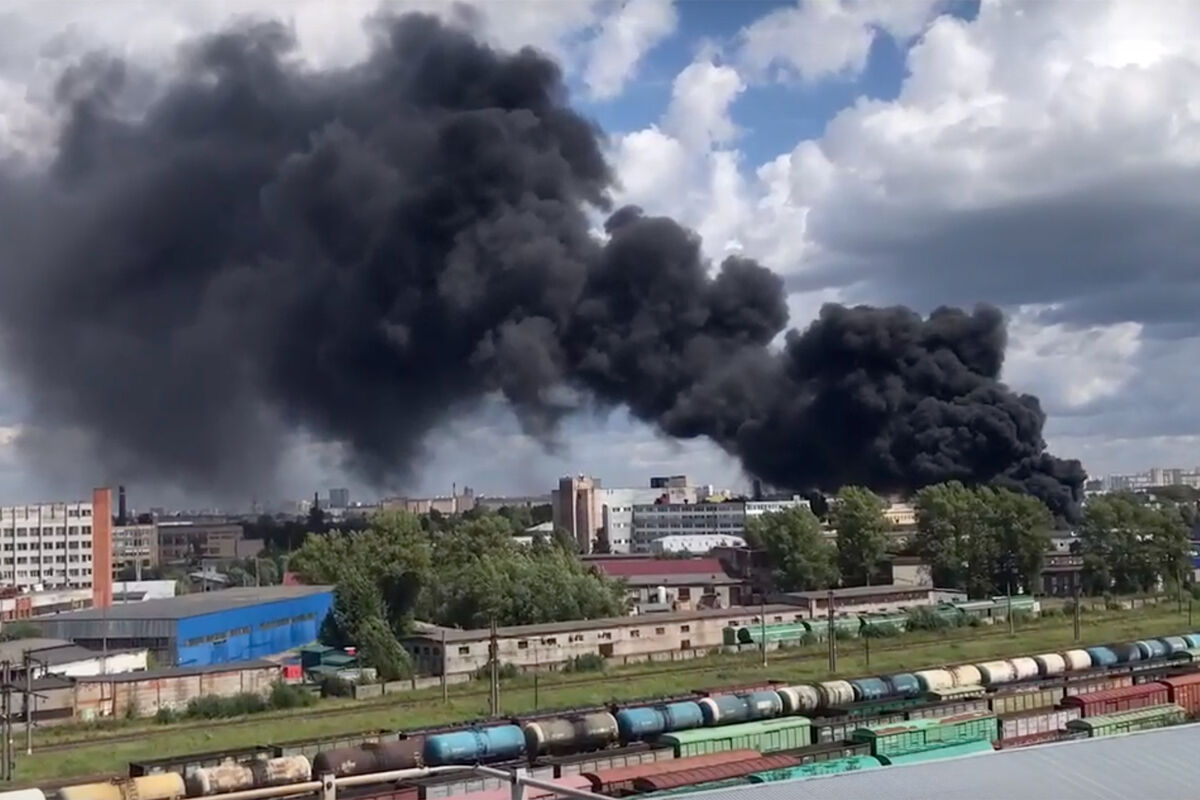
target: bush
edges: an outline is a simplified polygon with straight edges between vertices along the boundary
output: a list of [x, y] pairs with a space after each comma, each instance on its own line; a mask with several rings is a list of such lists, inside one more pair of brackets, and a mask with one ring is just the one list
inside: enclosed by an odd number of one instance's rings
[[1011, 615], [1014, 623], [1017, 624], [1022, 624], [1030, 622], [1033, 618], [1032, 612], [1022, 609], [1014, 610]]
[[834, 636], [837, 641], [843, 641], [856, 638], [856, 633], [851, 630], [843, 628], [835, 627], [834, 632]]
[[889, 623], [884, 624], [868, 624], [862, 628], [861, 635], [865, 638], [889, 638], [897, 636], [901, 634], [899, 626]]
[[278, 710], [307, 707], [313, 705], [317, 699], [312, 693], [300, 686], [291, 684], [281, 681], [276, 681], [272, 686], [268, 701], [270, 708]]
[[354, 687], [353, 683], [337, 676], [327, 676], [320, 681], [320, 693], [322, 698], [333, 697], [353, 697], [354, 693]]
[[606, 661], [603, 657], [596, 653], [587, 653], [575, 657], [567, 661], [563, 669], [566, 672], [594, 672], [606, 670]]
[[268, 707], [266, 701], [260, 695], [252, 693], [241, 693], [228, 697], [208, 695], [190, 700], [183, 716], [194, 719], [221, 719], [264, 712]]
[[173, 709], [166, 707], [160, 707], [157, 711], [154, 717], [155, 722], [159, 724], [173, 724], [181, 720], [181, 715]]
[[917, 608], [909, 611], [907, 626], [908, 630], [934, 631], [943, 630], [954, 626], [952, 622], [928, 608]]
[[984, 622], [982, 618], [975, 616], [970, 616], [966, 618], [966, 627], [977, 628], [983, 626]]
[[[500, 663], [498, 670], [498, 680], [511, 680], [521, 676], [521, 669], [512, 663]], [[475, 676], [477, 680], [490, 680], [490, 665], [485, 664], [476, 671]]]

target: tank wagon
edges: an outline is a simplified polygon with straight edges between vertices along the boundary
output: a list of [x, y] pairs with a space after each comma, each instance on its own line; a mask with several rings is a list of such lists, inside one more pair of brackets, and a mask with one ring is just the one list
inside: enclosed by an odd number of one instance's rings
[[[984, 744], [1005, 747], [1161, 724], [1200, 712], [1200, 634], [1189, 634], [966, 664], [935, 666], [921, 670], [792, 685], [769, 681], [729, 690], [706, 689], [664, 701], [548, 712], [519, 719], [428, 729], [407, 734], [380, 732], [313, 743], [258, 747], [237, 751], [237, 758], [221, 761], [213, 754], [155, 764], [130, 765], [142, 771], [162, 769], [121, 782], [67, 787], [58, 791], [59, 800], [172, 800], [183, 797], [203, 797], [306, 780], [325, 773], [343, 776], [443, 765], [499, 764], [525, 767], [556, 779], [582, 772], [635, 765], [659, 767], [669, 761], [738, 750], [752, 750], [764, 756], [780, 753], [801, 754], [821, 748], [851, 748], [837, 758], [868, 756], [879, 760], [914, 757], [926, 751]], [[427, 780], [420, 785], [417, 800], [430, 795], [437, 781]], [[40, 800], [7, 793], [0, 800]]]

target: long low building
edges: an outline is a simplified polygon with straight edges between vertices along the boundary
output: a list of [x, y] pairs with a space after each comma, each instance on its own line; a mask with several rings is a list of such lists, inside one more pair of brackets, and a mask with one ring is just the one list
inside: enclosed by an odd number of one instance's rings
[[[724, 644], [724, 629], [759, 623], [761, 607], [757, 606], [737, 606], [723, 609], [707, 609], [497, 628], [498, 661], [526, 670], [553, 668], [584, 655], [598, 655], [618, 663], [684, 659], [705, 655]], [[420, 673], [447, 674], [474, 673], [489, 663], [489, 629], [461, 630], [418, 623], [419, 631], [402, 642]], [[808, 615], [792, 605], [772, 604], [765, 607], [767, 625], [799, 620]]]
[[334, 600], [331, 586], [273, 586], [236, 588], [119, 605], [106, 609], [90, 609], [29, 620], [43, 635], [72, 641], [94, 650], [144, 648], [152, 652], [160, 664], [179, 666], [200, 666], [267, 657], [315, 641]]
[[11, 674], [15, 680], [24, 675], [24, 662], [28, 654], [34, 678], [52, 675], [63, 677], [74, 677], [131, 672], [148, 669], [148, 651], [144, 649], [97, 651], [87, 649], [68, 641], [56, 639], [34, 638], [0, 643], [0, 662], [9, 662]]

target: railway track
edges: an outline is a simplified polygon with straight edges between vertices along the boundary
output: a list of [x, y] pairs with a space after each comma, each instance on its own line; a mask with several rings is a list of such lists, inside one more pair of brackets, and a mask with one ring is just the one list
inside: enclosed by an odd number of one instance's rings
[[[98, 737], [94, 736], [35, 745], [35, 753], [61, 752], [79, 747], [112, 745], [153, 739], [161, 731], [142, 729], [134, 732]], [[308, 710], [303, 719], [355, 716], [367, 710], [390, 708], [401, 710], [426, 706], [440, 701], [429, 698], [368, 702], [334, 708]], [[919, 639], [873, 639], [869, 649], [873, 655], [900, 652], [929, 645], [948, 643], [945, 636], [936, 636]], [[258, 714], [236, 719], [216, 720], [166, 728], [161, 732], [250, 726], [281, 718], [273, 715]], [[552, 696], [555, 692], [582, 686], [618, 684], [631, 676], [615, 676], [609, 679], [594, 676], [555, 682], [539, 689], [542, 694]], [[789, 652], [772, 650], [771, 663], [799, 664], [810, 661], [825, 662], [828, 652]], [[703, 659], [694, 659], [691, 663], [672, 665], [654, 671], [653, 675], [679, 675], [714, 671], [714, 665]], [[858, 654], [864, 650], [863, 639], [839, 641], [838, 648], [843, 655]], [[490, 692], [485, 687], [452, 693], [451, 700], [486, 698]], [[995, 630], [975, 630], [975, 634], [968, 640], [993, 639], [1009, 636], [1007, 629]], [[531, 687], [520, 685], [511, 687], [509, 691], [530, 691]], [[732, 669], [753, 665], [734, 662], [724, 665]], [[654, 698], [630, 698], [622, 702], [635, 703], [642, 699], [651, 702]], [[274, 743], [282, 745], [311, 740], [301, 739]], [[355, 732], [349, 732], [341, 736], [352, 736]], [[453, 724], [469, 724], [469, 720]]]

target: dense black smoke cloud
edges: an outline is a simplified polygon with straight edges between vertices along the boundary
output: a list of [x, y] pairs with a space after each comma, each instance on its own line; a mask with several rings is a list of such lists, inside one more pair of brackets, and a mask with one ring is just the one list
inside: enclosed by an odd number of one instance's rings
[[130, 66], [99, 58], [64, 78], [59, 98], [69, 118], [52, 169], [36, 176], [9, 171], [0, 181], [0, 322], [8, 364], [27, 388], [40, 427], [80, 429], [124, 473], [173, 482], [234, 487], [274, 467], [283, 435], [299, 428], [346, 445], [353, 470], [379, 482], [411, 469], [431, 428], [499, 391], [531, 433], [547, 439], [580, 401], [623, 406], [675, 437], [707, 436], [741, 459], [748, 471], [779, 486], [832, 488], [851, 481], [898, 491], [945, 479], [1007, 482], [1033, 491], [1063, 513], [1077, 500], [1083, 472], [1044, 453], [1043, 415], [1034, 398], [1016, 395], [998, 382], [1005, 344], [1003, 317], [993, 309], [939, 310], [926, 320], [907, 310], [828, 307], [805, 333], [790, 333], [782, 352], [768, 347], [788, 322], [781, 278], [751, 260], [729, 257], [711, 277], [696, 236], [673, 221], [626, 207], [611, 214], [603, 242], [589, 230], [589, 213], [608, 209], [612, 179], [597, 128], [570, 109], [557, 65], [532, 51], [497, 53], [430, 17], [414, 15], [380, 21], [372, 56], [353, 68], [313, 73], [294, 62], [286, 29], [265, 23], [205, 39], [189, 48], [186, 66], [136, 117], [127, 113]]

